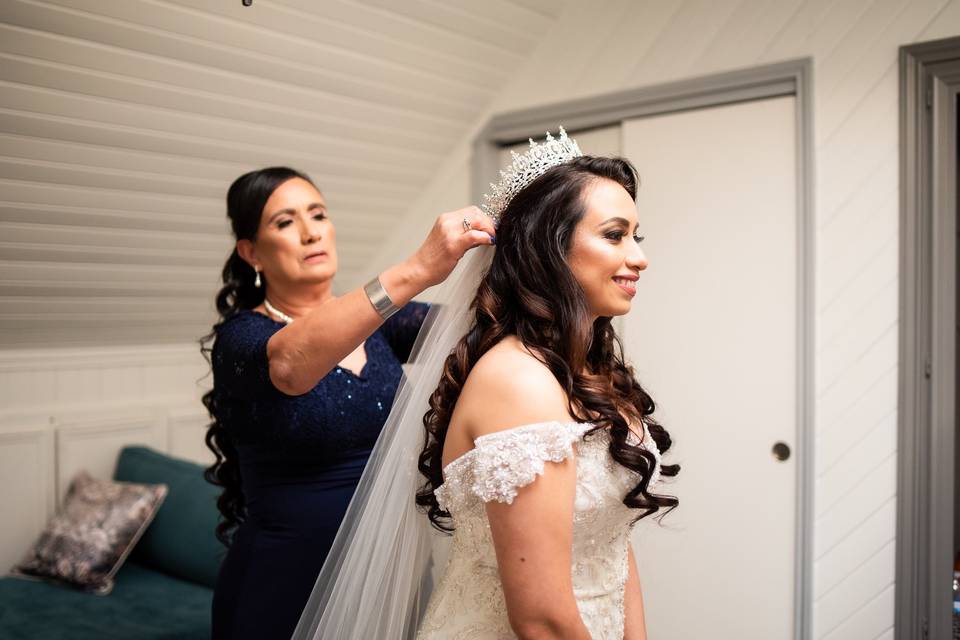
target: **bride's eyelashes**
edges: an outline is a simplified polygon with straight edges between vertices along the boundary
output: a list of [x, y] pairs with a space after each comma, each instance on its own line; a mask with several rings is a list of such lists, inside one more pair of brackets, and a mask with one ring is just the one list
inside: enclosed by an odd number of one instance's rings
[[[620, 242], [626, 234], [620, 230], [616, 230], [612, 231], [609, 231], [604, 234], [604, 237], [616, 243]], [[639, 244], [642, 243], [645, 238], [646, 237], [635, 234], [631, 236], [635, 243]]]

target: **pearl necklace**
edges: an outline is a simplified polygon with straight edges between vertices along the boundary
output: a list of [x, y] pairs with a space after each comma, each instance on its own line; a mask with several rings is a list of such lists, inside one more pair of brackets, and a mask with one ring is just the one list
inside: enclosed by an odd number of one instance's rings
[[292, 317], [278, 310], [265, 298], [264, 301], [264, 305], [268, 312], [276, 316], [287, 324], [291, 324], [294, 320]]

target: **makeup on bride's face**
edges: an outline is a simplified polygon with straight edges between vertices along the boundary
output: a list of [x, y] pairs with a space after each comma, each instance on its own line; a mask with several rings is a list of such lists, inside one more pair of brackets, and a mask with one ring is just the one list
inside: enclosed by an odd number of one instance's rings
[[639, 274], [649, 264], [639, 245], [643, 238], [639, 233], [636, 206], [627, 191], [616, 182], [599, 178], [585, 189], [584, 198], [586, 212], [574, 231], [574, 236], [567, 260], [573, 274], [582, 287], [592, 315], [596, 317], [622, 315], [629, 312]]

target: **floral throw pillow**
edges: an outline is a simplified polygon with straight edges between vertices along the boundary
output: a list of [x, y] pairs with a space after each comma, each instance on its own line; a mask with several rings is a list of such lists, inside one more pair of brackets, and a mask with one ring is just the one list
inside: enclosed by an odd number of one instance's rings
[[39, 578], [72, 585], [103, 595], [112, 591], [114, 576], [142, 534], [146, 530], [167, 494], [167, 486], [138, 484], [95, 479], [82, 470], [71, 482], [61, 511], [53, 517], [25, 557], [13, 570], [14, 575]]

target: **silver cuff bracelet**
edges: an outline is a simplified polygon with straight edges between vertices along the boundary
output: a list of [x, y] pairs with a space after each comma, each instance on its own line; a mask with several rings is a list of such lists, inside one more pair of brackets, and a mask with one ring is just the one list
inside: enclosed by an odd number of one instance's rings
[[369, 299], [374, 308], [381, 317], [385, 321], [399, 310], [387, 293], [379, 280], [379, 276], [376, 276], [364, 285], [364, 291]]

